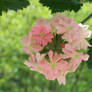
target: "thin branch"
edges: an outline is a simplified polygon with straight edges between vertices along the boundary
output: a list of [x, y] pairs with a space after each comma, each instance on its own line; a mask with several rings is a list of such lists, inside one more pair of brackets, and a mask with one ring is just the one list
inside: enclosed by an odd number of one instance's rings
[[83, 24], [87, 21], [92, 17], [92, 12], [89, 16], [82, 21], [80, 22]]

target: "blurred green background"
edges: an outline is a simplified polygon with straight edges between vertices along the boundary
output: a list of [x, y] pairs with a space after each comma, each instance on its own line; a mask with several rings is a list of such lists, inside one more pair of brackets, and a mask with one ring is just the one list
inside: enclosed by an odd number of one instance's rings
[[[18, 11], [11, 10], [9, 9], [6, 13], [3, 9], [2, 14], [0, 17], [0, 92], [92, 92], [92, 48], [89, 48], [88, 52], [90, 56], [89, 60], [87, 62], [83, 62], [77, 70], [76, 72], [69, 74], [67, 74], [66, 79], [66, 85], [59, 85], [57, 81], [52, 81], [46, 80], [44, 76], [36, 72], [32, 71], [30, 71], [28, 67], [24, 65], [24, 61], [28, 59], [28, 55], [24, 52], [22, 43], [21, 41], [24, 36], [26, 36], [31, 29], [31, 28], [38, 18], [42, 17], [43, 18], [51, 18], [55, 13], [52, 14], [51, 10], [47, 7], [42, 5], [38, 0], [29, 0], [29, 5], [24, 8], [16, 10]], [[92, 13], [92, 3], [86, 2], [84, 2], [83, 5], [77, 12], [66, 10], [63, 12], [61, 13], [65, 13], [67, 17], [73, 17], [77, 23], [79, 23], [84, 19], [91, 13]], [[89, 30], [92, 30], [92, 18], [91, 18], [84, 24], [88, 24], [89, 26]], [[89, 40], [89, 41], [92, 45], [92, 36]], [[82, 1], [84, 0], [80, 0]]]

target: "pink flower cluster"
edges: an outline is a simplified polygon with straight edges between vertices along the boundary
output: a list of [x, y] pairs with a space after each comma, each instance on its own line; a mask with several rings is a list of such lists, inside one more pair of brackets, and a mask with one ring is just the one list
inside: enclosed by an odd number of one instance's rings
[[[57, 79], [59, 83], [60, 84], [64, 84], [65, 86], [65, 78], [66, 74], [70, 72], [74, 72], [78, 67], [82, 61], [82, 60], [87, 61], [89, 57], [89, 55], [88, 54], [84, 54], [82, 51], [87, 49], [89, 45], [90, 47], [91, 45], [87, 42], [86, 38], [88, 38], [90, 33], [87, 26], [85, 25], [75, 23], [75, 22], [72, 18], [68, 18], [64, 16], [59, 13], [57, 13], [53, 18], [49, 19], [38, 19], [37, 23], [33, 26], [31, 31], [30, 31], [28, 36], [23, 38], [23, 41], [24, 49], [28, 55], [29, 53], [30, 55], [29, 60], [24, 63], [31, 69], [29, 70], [31, 70], [39, 72], [45, 75], [45, 77], [49, 80], [53, 80]], [[57, 35], [59, 37], [60, 41], [57, 39]], [[44, 50], [47, 49], [46, 51]], [[59, 49], [60, 48], [62, 49]]]

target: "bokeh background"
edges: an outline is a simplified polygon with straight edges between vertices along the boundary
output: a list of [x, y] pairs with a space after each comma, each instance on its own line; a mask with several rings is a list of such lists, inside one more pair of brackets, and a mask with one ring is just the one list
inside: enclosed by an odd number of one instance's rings
[[[11, 2], [11, 3], [9, 2], [14, 0], [0, 0], [0, 92], [92, 92], [92, 48], [89, 48], [88, 51], [87, 51], [90, 56], [89, 60], [86, 62], [82, 62], [76, 72], [69, 74], [67, 74], [66, 79], [66, 85], [59, 85], [57, 81], [58, 80], [52, 81], [46, 80], [44, 76], [42, 74], [32, 71], [30, 71], [28, 67], [24, 65], [24, 61], [28, 59], [29, 56], [24, 52], [22, 42], [21, 42], [23, 37], [26, 36], [31, 29], [31, 28], [34, 24], [38, 18], [42, 17], [43, 18], [51, 18], [57, 11], [56, 9], [55, 11], [53, 10], [57, 8], [52, 9], [50, 5], [47, 5], [47, 6], [37, 0], [28, 0], [27, 2], [20, 0], [15, 1], [17, 2]], [[92, 0], [72, 0], [74, 5], [75, 4], [79, 5], [77, 9], [76, 10], [76, 6], [74, 9], [70, 8], [73, 5], [69, 6], [66, 6], [63, 10], [62, 8], [62, 4], [61, 7], [58, 7], [60, 12], [63, 13], [65, 13], [67, 17], [73, 17], [77, 23], [79, 23], [83, 20], [90, 14], [92, 13], [92, 3], [88, 1], [91, 1]], [[89, 30], [92, 30], [92, 18], [89, 19], [89, 20], [85, 22], [85, 24], [89, 25]], [[88, 38], [88, 40], [92, 45], [92, 35], [89, 40]], [[19, 3], [23, 2], [22, 3], [22, 4]]]

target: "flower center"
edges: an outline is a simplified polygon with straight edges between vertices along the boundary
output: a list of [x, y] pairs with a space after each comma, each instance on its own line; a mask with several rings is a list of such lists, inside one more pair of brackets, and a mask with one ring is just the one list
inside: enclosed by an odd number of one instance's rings
[[68, 26], [67, 28], [71, 31], [72, 30], [72, 26]]
[[40, 36], [43, 37], [44, 35], [44, 33], [41, 33]]
[[51, 65], [51, 66], [53, 69], [56, 65], [52, 60]]
[[76, 59], [80, 56], [76, 53], [74, 55], [75, 60]]
[[34, 44], [35, 42], [36, 44], [36, 40], [32, 38], [31, 42]]
[[64, 75], [63, 71], [62, 73], [61, 71], [61, 77], [65, 76]]
[[39, 66], [35, 67], [38, 68], [36, 69], [41, 71], [41, 67]]

